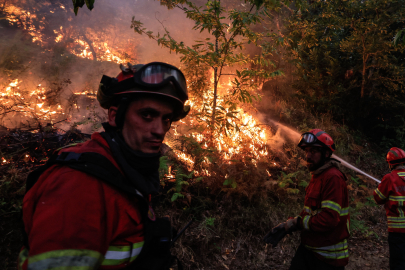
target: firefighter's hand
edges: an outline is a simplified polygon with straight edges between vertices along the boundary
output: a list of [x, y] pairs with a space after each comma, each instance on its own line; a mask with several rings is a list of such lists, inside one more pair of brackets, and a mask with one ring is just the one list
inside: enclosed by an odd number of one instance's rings
[[264, 242], [271, 244], [273, 248], [276, 247], [279, 242], [284, 238], [287, 233], [286, 228], [285, 230], [286, 224], [286, 222], [282, 223], [281, 223], [272, 229], [264, 238]]
[[301, 217], [300, 216], [296, 216], [298, 217], [288, 219], [284, 224], [286, 233], [288, 234], [292, 234], [291, 233], [301, 229], [300, 226], [300, 221]]

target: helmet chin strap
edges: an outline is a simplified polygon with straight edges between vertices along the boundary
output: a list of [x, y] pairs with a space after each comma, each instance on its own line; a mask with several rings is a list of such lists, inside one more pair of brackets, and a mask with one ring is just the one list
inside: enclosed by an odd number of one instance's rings
[[118, 108], [115, 119], [115, 122], [118, 129], [122, 129], [125, 121], [125, 115], [130, 103], [130, 99], [126, 97], [123, 97]]

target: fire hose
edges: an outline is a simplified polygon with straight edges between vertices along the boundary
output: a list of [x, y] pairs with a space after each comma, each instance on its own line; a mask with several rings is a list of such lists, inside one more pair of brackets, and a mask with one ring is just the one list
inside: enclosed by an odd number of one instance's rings
[[333, 154], [332, 157], [337, 160], [341, 162], [342, 165], [359, 173], [379, 183], [381, 183], [381, 181], [373, 177], [357, 168], [347, 162], [339, 157]]

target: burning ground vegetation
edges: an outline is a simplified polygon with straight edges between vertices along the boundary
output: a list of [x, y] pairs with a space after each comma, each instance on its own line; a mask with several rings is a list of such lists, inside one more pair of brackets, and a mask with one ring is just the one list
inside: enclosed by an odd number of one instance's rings
[[[288, 237], [275, 249], [262, 243], [262, 238], [271, 227], [300, 212], [303, 202], [306, 186], [310, 177], [302, 161], [302, 154], [295, 145], [294, 136], [287, 136], [281, 125], [273, 121], [264, 121], [260, 114], [273, 115], [259, 103], [230, 106], [232, 83], [223, 79], [219, 84], [217, 104], [219, 114], [214, 128], [210, 127], [210, 110], [206, 110], [213, 98], [213, 88], [199, 96], [191, 96], [189, 103], [193, 108], [188, 118], [174, 124], [162, 150], [164, 155], [161, 160], [161, 192], [154, 200], [158, 214], [169, 215], [175, 227], [180, 228], [192, 219], [196, 220], [178, 242], [173, 250], [188, 269], [287, 269], [299, 241], [298, 234]], [[1, 12], [5, 19], [0, 20], [2, 38], [0, 42], [0, 127], [0, 266], [4, 269], [15, 269], [17, 255], [22, 243], [19, 229], [22, 225], [20, 218], [21, 203], [25, 190], [25, 180], [29, 172], [46, 161], [54, 150], [67, 145], [88, 140], [90, 132], [100, 130], [100, 123], [106, 120], [105, 112], [98, 107], [95, 98], [97, 86], [102, 74], [116, 75], [118, 63], [139, 62], [138, 40], [119, 24], [126, 22], [118, 16], [109, 16], [90, 24], [86, 20], [86, 11], [80, 12], [84, 16], [74, 20], [72, 13], [67, 11], [71, 1], [26, 1], [10, 2], [2, 3]], [[351, 199], [352, 237], [350, 241], [351, 261], [347, 269], [388, 269], [385, 216], [382, 208], [374, 205], [370, 196], [375, 184], [346, 170]], [[380, 176], [384, 174], [378, 159], [372, 156], [362, 156], [358, 145], [351, 143], [344, 155], [369, 165], [367, 172]], [[290, 119], [282, 119], [292, 126], [300, 126], [295, 122], [307, 114], [292, 103], [283, 108], [289, 110]], [[322, 118], [322, 128], [331, 132], [332, 137], [346, 142], [346, 132], [333, 123], [325, 125]], [[308, 126], [316, 125], [316, 121], [312, 119], [306, 121]], [[212, 83], [212, 70], [205, 70]], [[283, 101], [279, 100], [275, 104], [275, 111]]]
[[[262, 242], [262, 237], [271, 227], [300, 212], [309, 175], [302, 163], [301, 155], [292, 142], [286, 142], [280, 151], [269, 150], [269, 159], [256, 163], [243, 160], [229, 162], [220, 156], [220, 152], [212, 150], [210, 154], [211, 163], [205, 164], [205, 168], [211, 175], [207, 174], [203, 177], [191, 170], [198, 159], [191, 158], [194, 163], [178, 155], [175, 150], [166, 145], [163, 149], [165, 155], [161, 161], [161, 193], [153, 199], [158, 214], [169, 215], [174, 226], [179, 229], [193, 218], [194, 222], [176, 244], [174, 252], [188, 269], [287, 269], [290, 261], [299, 243], [298, 233], [287, 237], [274, 249]], [[21, 201], [25, 191], [24, 183], [28, 173], [37, 166], [45, 162], [54, 149], [73, 143], [88, 140], [89, 136], [77, 130], [61, 132], [49, 124], [41, 129], [29, 130], [3, 130], [0, 137], [0, 150], [2, 154], [0, 192], [0, 259], [3, 269], [16, 269], [16, 258], [21, 245], [20, 220]], [[375, 184], [366, 178], [352, 175], [345, 171], [349, 178], [348, 185], [351, 201], [350, 207], [352, 235], [350, 239], [350, 262], [347, 269], [388, 269], [388, 253], [385, 214], [382, 208], [375, 205], [370, 196]], [[184, 146], [190, 154], [203, 146], [203, 143], [185, 141]], [[228, 175], [240, 175], [241, 179], [228, 183]]]

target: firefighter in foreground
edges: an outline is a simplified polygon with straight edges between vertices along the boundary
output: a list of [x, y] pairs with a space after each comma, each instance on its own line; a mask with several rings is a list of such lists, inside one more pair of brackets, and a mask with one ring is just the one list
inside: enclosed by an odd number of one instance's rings
[[168, 219], [156, 217], [150, 204], [151, 196], [159, 191], [159, 161], [161, 144], [172, 123], [186, 116], [190, 107], [183, 105], [188, 98], [186, 80], [181, 71], [175, 67], [164, 63], [155, 62], [144, 65], [121, 67], [122, 71], [117, 78], [103, 76], [97, 96], [100, 106], [108, 110], [108, 122], [102, 124], [106, 132], [92, 134], [91, 140], [61, 150], [49, 159], [46, 165], [30, 174], [27, 180], [27, 192], [23, 202], [23, 218], [25, 229], [25, 244], [19, 256], [19, 269], [168, 269], [173, 258], [170, 253], [172, 230]]
[[304, 150], [306, 154], [307, 167], [311, 173], [312, 177], [306, 191], [304, 208], [300, 215], [276, 226], [265, 236], [264, 241], [271, 244], [275, 247], [280, 240], [286, 235], [298, 230], [301, 230], [301, 242], [291, 263], [290, 270], [312, 270], [343, 269], [348, 262], [348, 246], [347, 239], [349, 236], [349, 212], [348, 195], [345, 175], [338, 168], [339, 161], [330, 158], [335, 148], [333, 140], [328, 134], [319, 129], [314, 129], [309, 132], [302, 134], [298, 146]]
[[392, 172], [384, 176], [378, 187], [374, 192], [374, 199], [379, 204], [384, 204], [388, 222], [388, 238], [390, 257], [390, 270], [405, 269], [405, 216], [404, 214], [405, 208], [404, 204], [405, 200], [405, 152], [401, 149], [396, 147], [392, 147], [387, 154], [386, 159], [390, 169]]

